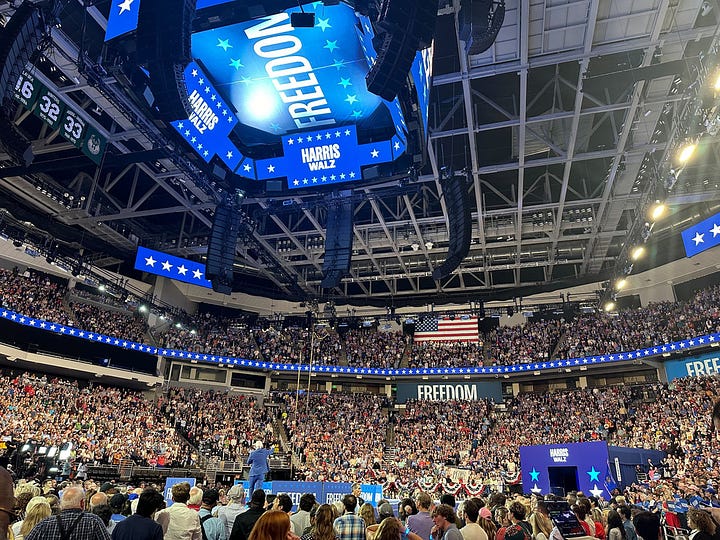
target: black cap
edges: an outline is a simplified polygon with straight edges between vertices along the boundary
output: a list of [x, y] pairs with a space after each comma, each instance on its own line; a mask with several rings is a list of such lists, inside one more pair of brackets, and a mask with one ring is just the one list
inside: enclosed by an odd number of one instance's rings
[[217, 504], [219, 498], [219, 494], [218, 490], [214, 489], [209, 489], [203, 493], [202, 500], [202, 504], [213, 505]]
[[251, 503], [252, 503], [256, 505], [263, 506], [265, 503], [266, 496], [264, 491], [261, 489], [257, 489], [252, 493], [251, 498]]

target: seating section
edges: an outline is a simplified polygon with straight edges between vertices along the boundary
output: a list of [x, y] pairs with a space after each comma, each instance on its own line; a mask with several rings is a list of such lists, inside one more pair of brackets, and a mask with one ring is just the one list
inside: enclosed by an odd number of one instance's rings
[[380, 331], [375, 328], [350, 330], [341, 334], [330, 328], [316, 328], [312, 336], [307, 329], [275, 323], [271, 324], [244, 316], [222, 316], [205, 312], [197, 313], [189, 323], [179, 327], [161, 322], [150, 333], [158, 343], [149, 339], [147, 323], [140, 315], [78, 301], [78, 295], [73, 294], [74, 302], [66, 301], [67, 285], [63, 280], [33, 271], [20, 273], [0, 269], [0, 299], [4, 307], [26, 315], [139, 342], [150, 342], [164, 347], [220, 356], [230, 356], [276, 363], [301, 363], [319, 365], [343, 365], [368, 368], [407, 367], [416, 368], [447, 367], [465, 367], [527, 363], [556, 358], [568, 358], [606, 354], [637, 349], [703, 334], [720, 331], [720, 286], [708, 287], [686, 302], [651, 304], [644, 308], [623, 310], [616, 314], [599, 313], [581, 314], [571, 320], [542, 320], [509, 327], [499, 327], [482, 336], [480, 342], [413, 342], [410, 334]]

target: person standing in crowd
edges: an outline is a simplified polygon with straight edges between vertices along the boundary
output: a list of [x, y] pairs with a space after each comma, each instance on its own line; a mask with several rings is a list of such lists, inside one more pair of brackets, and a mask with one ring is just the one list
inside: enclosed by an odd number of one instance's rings
[[264, 507], [266, 498], [265, 493], [261, 488], [252, 492], [248, 509], [244, 512], [236, 516], [229, 540], [247, 540], [254, 526], [265, 511]]
[[423, 540], [430, 540], [430, 532], [433, 526], [433, 520], [430, 514], [432, 503], [431, 497], [426, 492], [420, 492], [416, 498], [416, 502], [418, 513], [413, 515], [408, 516], [406, 524], [410, 531], [414, 532]]
[[201, 507], [198, 514], [200, 518], [200, 522], [204, 533], [203, 537], [207, 540], [226, 540], [225, 526], [219, 518], [213, 517], [212, 510], [217, 506], [219, 498], [218, 490], [210, 489], [204, 492], [201, 503]]
[[335, 513], [331, 505], [323, 504], [318, 507], [313, 518], [313, 524], [310, 533], [303, 536], [301, 540], [336, 540], [336, 535], [333, 527], [333, 523], [335, 518]]
[[350, 494], [344, 496], [342, 501], [345, 513], [336, 519], [333, 525], [336, 534], [339, 540], [365, 540], [365, 522], [361, 517], [355, 514], [357, 503], [357, 499], [354, 495]]
[[187, 504], [188, 508], [196, 511], [200, 510], [202, 504], [203, 490], [197, 486], [192, 486], [189, 493], [189, 498]]
[[290, 518], [291, 524], [294, 534], [301, 536], [308, 527], [310, 527], [310, 511], [316, 502], [315, 495], [311, 493], [305, 493], [300, 498], [298, 511], [291, 515]]
[[[660, 516], [659, 514], [647, 511], [642, 511], [634, 516], [633, 521], [637, 534], [638, 538], [644, 540], [661, 540], [661, 529]], [[610, 527], [609, 522], [608, 523], [608, 527]]]
[[434, 526], [430, 533], [433, 540], [463, 540], [463, 536], [458, 529], [456, 524], [457, 517], [453, 508], [446, 504], [441, 504], [434, 509], [432, 516]]
[[274, 453], [274, 449], [270, 449], [264, 448], [262, 441], [257, 440], [254, 445], [255, 449], [248, 455], [247, 463], [250, 467], [249, 478], [249, 491], [253, 494], [255, 490], [262, 489], [265, 476], [269, 471], [268, 457]]
[[0, 540], [7, 540], [8, 532], [10, 525], [16, 518], [14, 510], [15, 506], [15, 500], [13, 488], [14, 484], [11, 474], [5, 468], [0, 466]]
[[622, 505], [617, 508], [617, 511], [620, 515], [625, 529], [626, 535], [627, 540], [637, 540], [637, 534], [635, 528], [631, 519], [631, 512], [630, 508], [626, 505]]
[[611, 510], [608, 514], [608, 523], [607, 540], [627, 540], [626, 530], [623, 524], [622, 519], [617, 511]]
[[181, 482], [172, 486], [171, 492], [173, 503], [170, 507], [162, 510], [156, 514], [156, 521], [161, 525], [164, 536], [164, 540], [202, 540], [202, 535], [199, 514], [187, 506], [190, 495], [190, 485], [186, 482]]
[[355, 511], [357, 513], [359, 513], [359, 508], [363, 505], [365, 501], [361, 497], [362, 488], [361, 484], [356, 482], [352, 484], [351, 491], [352, 495], [356, 496], [357, 501], [357, 505]]
[[226, 533], [226, 537], [230, 536], [236, 517], [247, 509], [245, 505], [245, 491], [242, 484], [236, 484], [229, 489], [227, 493], [228, 504], [217, 509], [217, 516], [222, 522], [225, 527]]
[[290, 522], [288, 514], [282, 511], [276, 510], [269, 510], [260, 517], [250, 533], [248, 540], [296, 540], [297, 538], [290, 530]]
[[688, 512], [687, 517], [688, 521], [688, 525], [691, 530], [689, 540], [712, 540], [715, 535], [717, 526], [708, 512], [699, 509], [691, 508]]
[[49, 504], [43, 497], [43, 501], [38, 502], [31, 506], [28, 503], [28, 509], [24, 519], [20, 528], [19, 534], [15, 536], [15, 540], [23, 540], [39, 522], [46, 518], [51, 516], [52, 512]]
[[464, 504], [464, 511], [466, 524], [460, 531], [464, 539], [465, 540], [488, 540], [488, 536], [481, 526], [478, 523], [480, 509], [477, 503], [472, 499], [467, 499]]
[[156, 490], [152, 489], [146, 489], [139, 495], [136, 512], [117, 524], [114, 529], [111, 536], [112, 540], [163, 540], [163, 530], [161, 525], [152, 519], [153, 515], [159, 510], [164, 509], [165, 505], [165, 501], [162, 494]]
[[83, 489], [78, 486], [69, 486], [63, 492], [61, 502], [61, 512], [59, 516], [51, 516], [38, 523], [28, 535], [25, 540], [63, 540], [71, 538], [81, 538], [85, 540], [110, 540], [110, 535], [102, 521], [98, 516], [84, 511], [85, 505], [85, 495]]

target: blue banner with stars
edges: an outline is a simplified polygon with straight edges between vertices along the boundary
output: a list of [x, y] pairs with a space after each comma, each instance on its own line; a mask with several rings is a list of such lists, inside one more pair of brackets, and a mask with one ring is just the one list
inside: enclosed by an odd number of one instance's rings
[[187, 101], [192, 111], [188, 118], [171, 122], [174, 127], [203, 159], [208, 162], [216, 155], [226, 163], [233, 170], [238, 166], [242, 157], [228, 137], [238, 122], [230, 107], [223, 99], [196, 62], [190, 62], [186, 68], [184, 73], [187, 95]]
[[691, 257], [714, 247], [720, 244], [720, 213], [713, 216], [686, 229], [681, 233], [687, 257]]
[[139, 246], [137, 252], [134, 268], [141, 271], [206, 288], [212, 288], [212, 284], [205, 276], [205, 265], [200, 263], [143, 247]]
[[314, 132], [305, 132], [300, 135], [284, 136], [282, 140], [284, 157], [257, 161], [257, 178], [262, 180], [277, 177], [287, 177], [289, 188], [300, 188], [362, 179], [361, 166], [385, 162], [392, 160], [390, 141], [362, 145], [358, 145], [356, 126], [350, 125], [339, 129]]

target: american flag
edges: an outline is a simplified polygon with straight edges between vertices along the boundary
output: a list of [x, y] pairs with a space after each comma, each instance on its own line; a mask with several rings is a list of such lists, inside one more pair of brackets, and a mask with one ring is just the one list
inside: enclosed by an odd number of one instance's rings
[[478, 320], [476, 316], [451, 319], [447, 318], [439, 319], [434, 317], [422, 319], [417, 325], [415, 330], [414, 337], [414, 342], [431, 341], [456, 341], [479, 342], [478, 327]]

